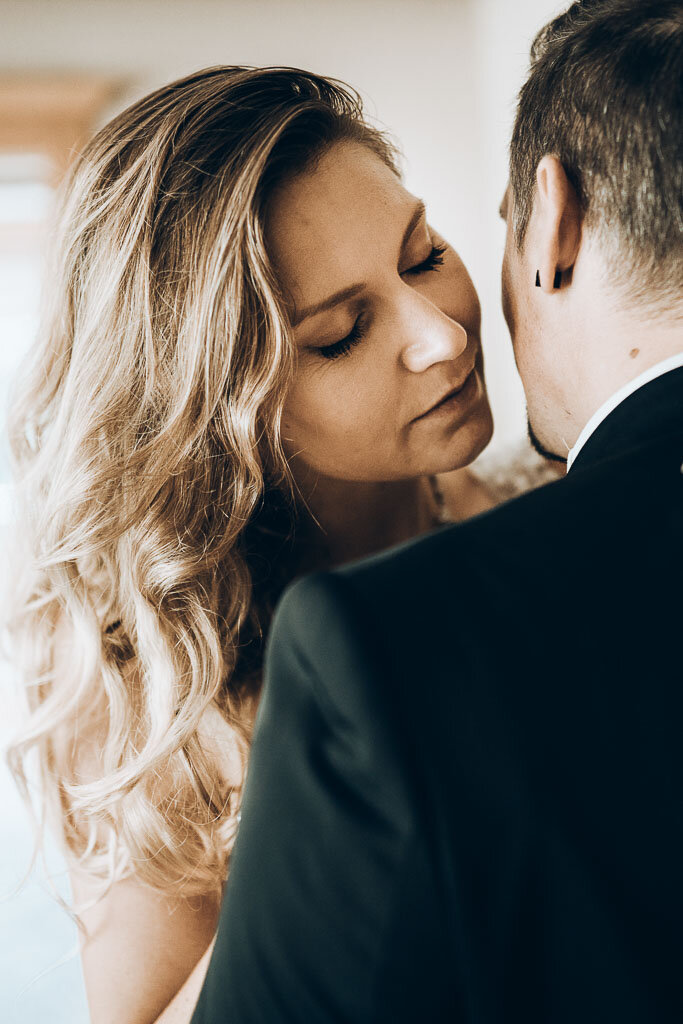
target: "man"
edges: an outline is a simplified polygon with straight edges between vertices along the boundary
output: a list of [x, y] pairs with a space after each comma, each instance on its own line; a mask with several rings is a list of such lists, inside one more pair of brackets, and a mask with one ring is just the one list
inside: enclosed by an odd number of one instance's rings
[[531, 440], [550, 458], [568, 462], [568, 476], [489, 513], [350, 568], [304, 580], [290, 589], [275, 620], [241, 826], [213, 957], [193, 1021], [238, 1024], [341, 1022], [670, 1022], [683, 1020], [683, 677], [681, 580], [683, 576], [683, 313], [681, 119], [683, 12], [674, 0], [585, 0], [548, 25], [535, 42], [530, 75], [521, 93], [512, 142], [502, 298], [527, 396]]

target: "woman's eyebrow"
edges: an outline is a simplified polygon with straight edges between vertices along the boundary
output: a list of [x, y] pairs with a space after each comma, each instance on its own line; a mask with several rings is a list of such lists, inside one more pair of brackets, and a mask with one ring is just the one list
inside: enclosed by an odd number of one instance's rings
[[[324, 311], [355, 297], [366, 288], [364, 283], [357, 283], [340, 290], [327, 298], [294, 313], [291, 322], [291, 327], [296, 327], [305, 320]], [[418, 200], [403, 235], [399, 252], [403, 253], [411, 236], [419, 222], [426, 213], [426, 208], [423, 200]]]
[[417, 202], [410, 219], [406, 227], [401, 243], [400, 251], [402, 254], [406, 247], [411, 236], [419, 222], [426, 213], [426, 207], [424, 201], [420, 199]]
[[317, 303], [313, 304], [298, 312], [296, 312], [292, 319], [292, 326], [295, 327], [306, 319], [335, 306], [354, 297], [366, 288], [363, 283], [358, 283], [347, 287], [337, 292], [325, 299]]

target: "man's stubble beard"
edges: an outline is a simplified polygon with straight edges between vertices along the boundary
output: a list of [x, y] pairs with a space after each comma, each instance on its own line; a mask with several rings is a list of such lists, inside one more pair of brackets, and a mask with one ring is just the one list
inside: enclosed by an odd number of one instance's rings
[[545, 448], [533, 429], [530, 419], [527, 418], [527, 424], [528, 436], [531, 444], [537, 453], [547, 460], [553, 461], [565, 464], [567, 463], [567, 458], [560, 455]]

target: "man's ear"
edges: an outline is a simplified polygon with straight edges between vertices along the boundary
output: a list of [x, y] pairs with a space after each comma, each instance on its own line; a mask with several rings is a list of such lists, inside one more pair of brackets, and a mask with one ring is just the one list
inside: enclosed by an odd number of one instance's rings
[[537, 268], [536, 284], [547, 294], [561, 287], [564, 273], [573, 267], [580, 249], [582, 220], [580, 204], [575, 190], [570, 182], [560, 161], [554, 156], [546, 155], [539, 162], [536, 173], [537, 197], [536, 222], [533, 240], [535, 252], [533, 260]]

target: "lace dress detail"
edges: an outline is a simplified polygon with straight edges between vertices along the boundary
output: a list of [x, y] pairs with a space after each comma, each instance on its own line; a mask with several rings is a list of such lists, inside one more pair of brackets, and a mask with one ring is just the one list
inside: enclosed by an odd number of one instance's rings
[[469, 467], [472, 474], [486, 489], [497, 502], [504, 502], [531, 490], [558, 479], [556, 464], [541, 457], [531, 446], [528, 441], [524, 440], [517, 443], [498, 450], [490, 454], [486, 452]]

